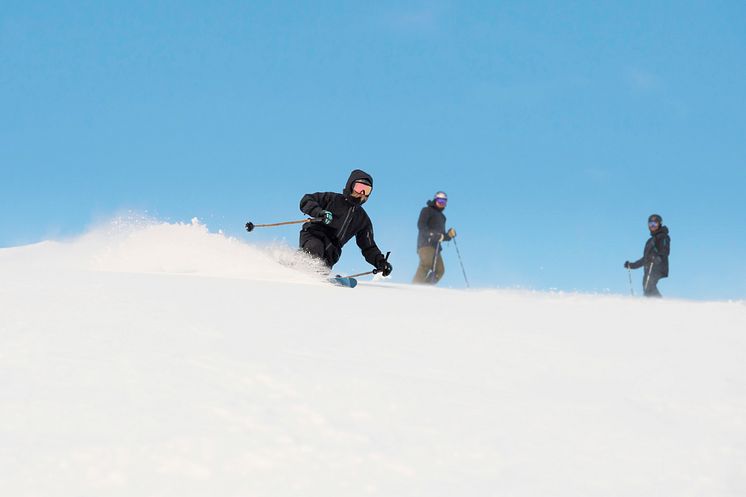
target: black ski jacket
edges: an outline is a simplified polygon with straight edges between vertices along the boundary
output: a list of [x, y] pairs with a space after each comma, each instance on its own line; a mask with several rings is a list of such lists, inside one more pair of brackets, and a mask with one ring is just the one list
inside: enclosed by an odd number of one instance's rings
[[645, 277], [650, 271], [652, 262], [652, 272], [663, 278], [668, 277], [669, 271], [669, 264], [668, 259], [670, 252], [670, 242], [669, 231], [666, 226], [661, 226], [646, 242], [644, 249], [643, 257], [634, 262], [630, 263], [630, 268], [636, 269], [644, 266], [645, 272]]
[[348, 179], [342, 194], [331, 192], [319, 192], [304, 195], [300, 202], [300, 211], [312, 217], [319, 217], [324, 210], [331, 212], [333, 216], [331, 223], [327, 225], [321, 222], [311, 222], [303, 224], [300, 236], [300, 243], [302, 247], [309, 236], [324, 240], [326, 258], [333, 266], [341, 257], [342, 247], [354, 236], [364, 258], [371, 264], [375, 266], [378, 258], [383, 256], [374, 239], [372, 224], [367, 214], [358, 201], [350, 196], [353, 183], [358, 180], [365, 179], [372, 185], [373, 181], [371, 176], [360, 170], [354, 170]]
[[452, 239], [446, 232], [446, 217], [441, 209], [437, 208], [432, 200], [427, 202], [427, 206], [422, 209], [417, 223], [418, 231], [417, 249], [428, 246], [437, 247], [442, 234], [444, 242]]

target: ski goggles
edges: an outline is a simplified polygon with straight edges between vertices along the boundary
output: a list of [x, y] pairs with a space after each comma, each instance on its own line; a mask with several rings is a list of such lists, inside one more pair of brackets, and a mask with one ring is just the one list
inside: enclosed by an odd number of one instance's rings
[[657, 227], [659, 226], [659, 222], [657, 221], [649, 221], [648, 224], [649, 227]]
[[355, 182], [352, 187], [352, 191], [357, 194], [367, 197], [372, 193], [372, 186], [359, 182]]
[[446, 206], [447, 204], [447, 199], [441, 198], [436, 198], [435, 200], [435, 204], [439, 206]]

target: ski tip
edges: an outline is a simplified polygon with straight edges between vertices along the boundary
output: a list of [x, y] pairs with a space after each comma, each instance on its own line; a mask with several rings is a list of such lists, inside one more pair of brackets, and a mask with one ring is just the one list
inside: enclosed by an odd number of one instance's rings
[[358, 281], [354, 278], [337, 276], [337, 277], [330, 278], [330, 282], [336, 285], [351, 288], [356, 288]]

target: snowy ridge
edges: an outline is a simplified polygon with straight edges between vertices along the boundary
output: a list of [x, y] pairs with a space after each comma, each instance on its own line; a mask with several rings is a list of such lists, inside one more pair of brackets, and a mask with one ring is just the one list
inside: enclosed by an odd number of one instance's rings
[[306, 260], [287, 247], [256, 247], [210, 231], [196, 220], [191, 223], [115, 222], [74, 240], [0, 250], [0, 487], [4, 496], [352, 496], [363, 495], [396, 496], [738, 496], [746, 494], [746, 307], [743, 303], [654, 301], [626, 297], [486, 290], [462, 291], [373, 283], [351, 290], [324, 284]]

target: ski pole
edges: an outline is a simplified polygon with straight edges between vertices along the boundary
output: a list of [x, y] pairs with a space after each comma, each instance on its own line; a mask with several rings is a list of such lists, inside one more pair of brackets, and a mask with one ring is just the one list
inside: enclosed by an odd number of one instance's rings
[[652, 273], [652, 269], [653, 267], [654, 261], [651, 261], [648, 271], [644, 286], [644, 292], [647, 293], [648, 284]]
[[[365, 272], [351, 275], [347, 276], [338, 276], [336, 277], [345, 278], [355, 278], [363, 276], [371, 275], [375, 275], [381, 271], [378, 269], [374, 269], [371, 271]], [[386, 255], [384, 260], [386, 260], [387, 262], [390, 252], [389, 250]]]
[[426, 281], [429, 283], [436, 284], [436, 270], [437, 258], [441, 249], [441, 242], [439, 240], [434, 254], [432, 266], [430, 272], [426, 276]]
[[467, 288], [471, 288], [467, 277], [465, 271], [461, 256], [455, 238], [451, 238], [454, 244], [455, 249], [456, 247], [457, 254], [462, 271], [465, 281]]
[[628, 270], [629, 282], [631, 294], [633, 296], [635, 295], [634, 292], [631, 274], [631, 268], [627, 267]]
[[274, 223], [266, 224], [255, 224], [252, 222], [247, 222], [245, 225], [246, 231], [250, 232], [259, 227], [271, 227], [287, 225], [298, 224], [309, 222], [317, 222], [322, 220], [322, 218], [308, 218], [304, 219], [292, 221]]
[[378, 269], [374, 269], [374, 270], [362, 273], [352, 274], [354, 275], [342, 276], [338, 276], [336, 277], [343, 278], [356, 278], [358, 277], [377, 274], [379, 272]]

